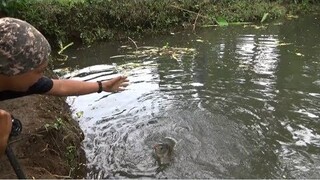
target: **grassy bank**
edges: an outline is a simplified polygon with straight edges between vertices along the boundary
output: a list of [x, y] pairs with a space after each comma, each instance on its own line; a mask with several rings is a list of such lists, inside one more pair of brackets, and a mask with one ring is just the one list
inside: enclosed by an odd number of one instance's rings
[[216, 19], [221, 18], [229, 22], [260, 21], [264, 14], [268, 12], [268, 20], [283, 17], [288, 13], [295, 14], [303, 12], [312, 12], [318, 9], [319, 0], [218, 0], [167, 0], [165, 1], [153, 0], [65, 0], [2, 0], [2, 5], [1, 10], [3, 15], [21, 18], [26, 20], [35, 26], [56, 44], [58, 40], [66, 43], [71, 40], [80, 40], [85, 43], [91, 43], [98, 40], [105, 40], [124, 37], [128, 35], [145, 33], [146, 32], [166, 32], [171, 29], [187, 27], [194, 24], [198, 26], [205, 25], [211, 25], [217, 23]]

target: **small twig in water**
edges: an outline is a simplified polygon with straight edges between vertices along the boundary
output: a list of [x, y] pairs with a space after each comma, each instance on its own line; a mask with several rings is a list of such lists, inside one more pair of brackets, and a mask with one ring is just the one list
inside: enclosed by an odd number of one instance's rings
[[61, 50], [57, 53], [61, 55], [62, 52], [70, 46], [73, 45], [73, 42], [72, 42], [67, 45], [63, 47], [62, 42], [60, 45]]
[[59, 45], [61, 49], [60, 50], [59, 52], [58, 50], [58, 54], [64, 58], [60, 59], [62, 58], [57, 58], [58, 61], [66, 61], [68, 59], [68, 55], [62, 54], [64, 50], [68, 48], [69, 46], [73, 45], [73, 42], [69, 43], [68, 45], [64, 46], [63, 45], [61, 41], [59, 41]]
[[129, 37], [127, 38], [131, 41], [132, 41], [135, 46], [136, 50], [138, 50], [138, 47], [135, 41]]
[[195, 34], [195, 31], [197, 20], [199, 16], [200, 12], [200, 9], [193, 24], [193, 30], [192, 30]]

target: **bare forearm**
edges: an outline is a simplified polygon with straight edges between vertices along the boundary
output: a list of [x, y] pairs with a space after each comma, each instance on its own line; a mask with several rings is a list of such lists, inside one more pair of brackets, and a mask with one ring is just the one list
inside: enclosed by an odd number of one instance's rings
[[53, 87], [47, 94], [51, 95], [60, 96], [74, 96], [88, 94], [93, 93], [98, 91], [98, 83], [96, 82], [89, 82], [74, 80], [53, 80]]
[[106, 81], [102, 81], [100, 84], [100, 88], [99, 89], [99, 84], [96, 82], [89, 82], [73, 80], [53, 80], [53, 86], [51, 90], [47, 93], [46, 94], [58, 96], [72, 96], [83, 95], [93, 93], [100, 91], [111, 92], [116, 92], [123, 91], [126, 86], [128, 85], [128, 81], [127, 77], [123, 76], [119, 76], [117, 77], [116, 77]]

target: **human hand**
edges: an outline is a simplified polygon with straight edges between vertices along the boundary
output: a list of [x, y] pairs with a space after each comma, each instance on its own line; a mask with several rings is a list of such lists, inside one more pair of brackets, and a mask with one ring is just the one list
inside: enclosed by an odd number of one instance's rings
[[126, 88], [128, 85], [129, 80], [128, 80], [126, 76], [120, 76], [116, 77], [110, 80], [106, 81], [102, 81], [101, 84], [102, 82], [102, 87], [103, 91], [110, 92], [117, 92], [125, 90], [125, 86]]
[[8, 140], [11, 130], [12, 123], [11, 116], [8, 112], [5, 111], [0, 109], [0, 157], [3, 153], [4, 154], [5, 149], [7, 145]]

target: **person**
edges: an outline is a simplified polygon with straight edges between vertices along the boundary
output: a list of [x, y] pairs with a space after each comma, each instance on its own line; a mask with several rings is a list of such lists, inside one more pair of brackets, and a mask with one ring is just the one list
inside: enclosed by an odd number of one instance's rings
[[[114, 92], [123, 91], [128, 84], [128, 79], [124, 76], [119, 76], [107, 81], [88, 82], [66, 79], [52, 79], [43, 75], [50, 59], [51, 47], [46, 38], [34, 27], [25, 21], [15, 18], [5, 17], [0, 19], [0, 97], [0, 101], [35, 94], [41, 94], [59, 96], [75, 96], [104, 91], [109, 92]], [[12, 119], [10, 113], [0, 108], [0, 156], [4, 154], [7, 143], [12, 126]]]

